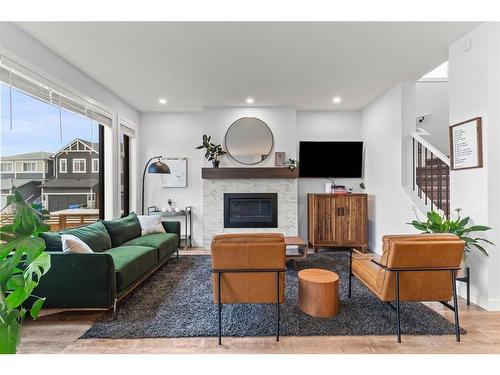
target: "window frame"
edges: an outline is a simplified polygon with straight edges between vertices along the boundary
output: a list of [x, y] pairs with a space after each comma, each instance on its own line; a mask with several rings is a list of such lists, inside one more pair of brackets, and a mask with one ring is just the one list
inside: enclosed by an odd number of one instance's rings
[[[68, 167], [67, 158], [59, 158], [59, 173], [68, 173], [67, 168]], [[65, 166], [64, 171], [62, 168], [63, 161]]]
[[[84, 158], [76, 158], [72, 159], [72, 173], [77, 173], [81, 174], [86, 173], [86, 159]], [[80, 162], [83, 161], [83, 170], [80, 170], [76, 171], [75, 164], [76, 166], [76, 162]]]
[[[22, 164], [22, 173], [37, 173], [37, 162], [35, 161], [23, 161]], [[27, 165], [30, 165], [32, 168], [34, 164], [34, 169], [28, 169], [30, 170], [25, 169], [26, 164]]]
[[[0, 173], [14, 173], [14, 169], [13, 164], [15, 163], [11, 162], [1, 162], [0, 169]], [[4, 165], [5, 166], [10, 166], [10, 169], [6, 170], [3, 170]]]
[[[100, 161], [99, 163], [99, 158], [92, 158], [91, 161], [91, 172], [94, 173], [99, 173], [99, 167]], [[95, 167], [97, 168], [94, 168]]]

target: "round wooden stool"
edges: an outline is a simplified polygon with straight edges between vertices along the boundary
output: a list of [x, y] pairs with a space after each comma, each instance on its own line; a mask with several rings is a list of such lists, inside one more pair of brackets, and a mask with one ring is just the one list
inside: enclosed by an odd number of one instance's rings
[[322, 269], [305, 269], [298, 272], [299, 286], [298, 294], [299, 296], [299, 309], [310, 316], [326, 318], [335, 316], [339, 313], [340, 303], [338, 290], [339, 284], [339, 278], [336, 273]]

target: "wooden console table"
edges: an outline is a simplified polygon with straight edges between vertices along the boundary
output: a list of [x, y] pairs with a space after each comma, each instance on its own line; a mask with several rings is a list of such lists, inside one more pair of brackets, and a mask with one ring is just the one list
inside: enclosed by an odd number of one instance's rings
[[313, 247], [315, 252], [321, 247], [329, 248], [332, 247], [355, 248], [361, 249], [361, 251], [366, 252], [368, 243], [368, 227], [367, 194], [308, 194], [308, 240], [311, 247]]

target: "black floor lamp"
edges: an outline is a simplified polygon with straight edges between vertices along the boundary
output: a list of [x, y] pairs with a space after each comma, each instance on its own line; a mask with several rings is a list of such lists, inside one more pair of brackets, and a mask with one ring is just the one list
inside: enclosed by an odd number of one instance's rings
[[[161, 161], [162, 156], [155, 156], [148, 160], [144, 169], [142, 183], [142, 215], [144, 215], [144, 208], [145, 202], [144, 204], [145, 197], [144, 199], [145, 194], [144, 192], [146, 171], [147, 173], [151, 173], [170, 174], [171, 172], [169, 166]], [[154, 159], [158, 159], [158, 160], [151, 164], [150, 164], [152, 160], [154, 160]]]

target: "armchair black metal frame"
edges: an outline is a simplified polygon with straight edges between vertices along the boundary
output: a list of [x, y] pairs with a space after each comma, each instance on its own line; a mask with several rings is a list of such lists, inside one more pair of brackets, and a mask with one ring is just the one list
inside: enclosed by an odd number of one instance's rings
[[286, 267], [282, 269], [212, 269], [211, 272], [213, 273], [217, 273], [218, 281], [217, 299], [218, 307], [218, 344], [221, 345], [222, 331], [222, 312], [221, 291], [221, 277], [223, 273], [267, 273], [272, 272], [276, 273], [276, 337], [276, 341], [279, 341], [280, 331], [280, 273], [286, 272]]
[[[460, 342], [459, 310], [458, 307], [458, 298], [456, 284], [456, 275], [460, 267], [424, 267], [390, 268], [380, 263], [373, 259], [370, 261], [383, 269], [390, 272], [395, 272], [395, 289], [396, 301], [387, 301], [387, 303], [392, 309], [396, 311], [397, 323], [396, 321], [397, 342], [401, 344], [401, 328], [400, 317], [401, 313], [400, 302], [400, 272], [415, 272], [438, 271], [450, 271], [453, 296], [453, 307], [446, 301], [438, 301], [443, 305], [454, 312], [455, 328], [456, 341]], [[353, 275], [351, 271], [352, 253], [351, 252], [350, 267], [350, 280]], [[349, 298], [351, 295], [351, 283], [349, 280]], [[396, 306], [393, 306], [392, 302], [396, 302]]]

